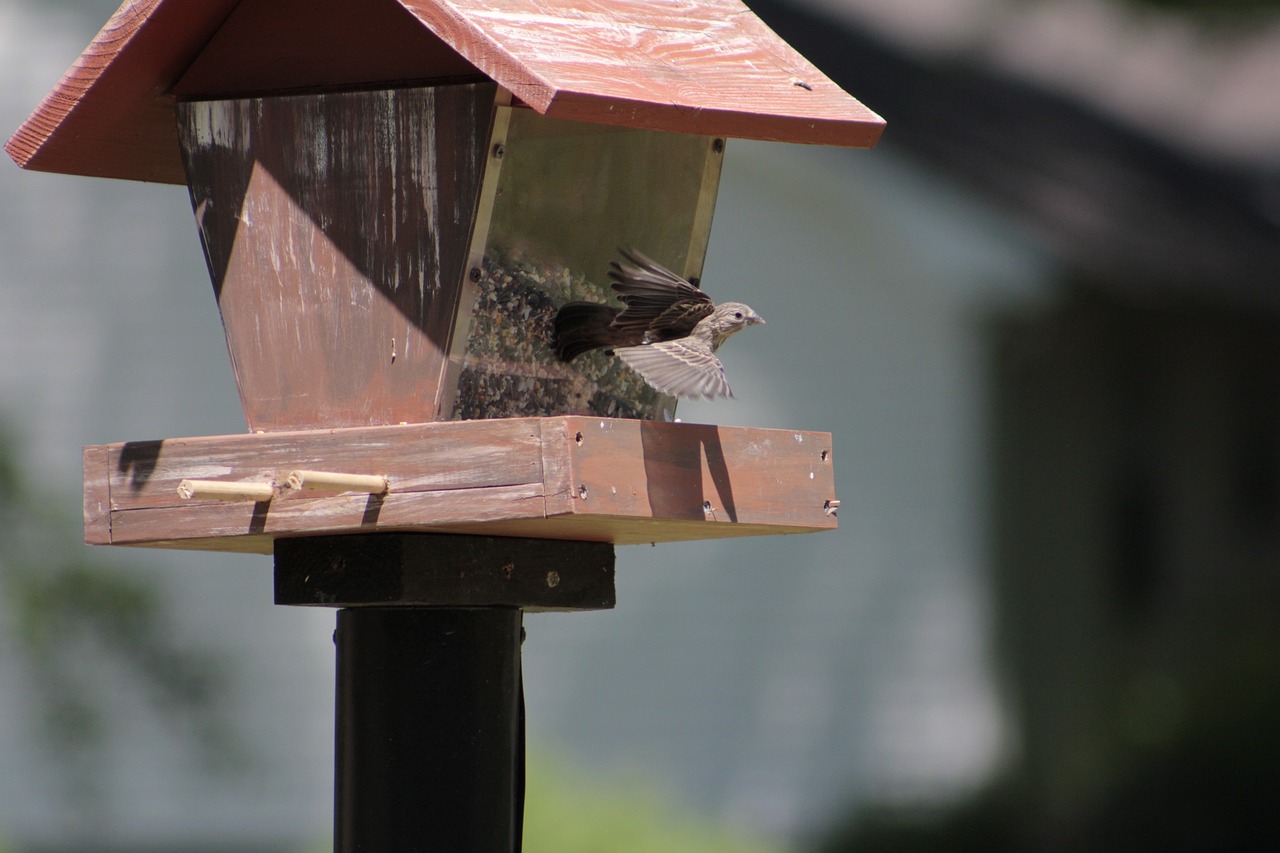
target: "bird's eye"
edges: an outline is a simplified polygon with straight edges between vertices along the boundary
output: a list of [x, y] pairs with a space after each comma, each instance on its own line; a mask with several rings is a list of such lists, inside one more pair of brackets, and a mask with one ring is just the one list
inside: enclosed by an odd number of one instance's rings
[[743, 319], [743, 313], [740, 311], [735, 311], [734, 315], [735, 319], [739, 319], [739, 320]]

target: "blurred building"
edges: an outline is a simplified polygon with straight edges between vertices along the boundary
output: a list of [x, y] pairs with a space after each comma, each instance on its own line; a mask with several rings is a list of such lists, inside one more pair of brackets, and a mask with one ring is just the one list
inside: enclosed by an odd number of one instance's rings
[[[1275, 570], [1280, 522], [1280, 389], [1277, 382], [1280, 185], [1276, 179], [1280, 103], [1256, 98], [1245, 121], [1202, 90], [1253, 91], [1279, 51], [1249, 53], [1263, 25], [1225, 51], [1171, 48], [1166, 30], [1134, 28], [1100, 2], [1019, 4], [751, 0], [777, 32], [890, 122], [881, 146], [864, 153], [730, 141], [704, 282], [710, 293], [750, 302], [770, 323], [723, 350], [739, 401], [682, 405], [682, 419], [833, 431], [842, 508], [838, 533], [619, 550], [617, 611], [528, 616], [525, 656], [531, 738], [587, 769], [642, 776], [701, 812], [784, 837], [803, 837], [863, 806], [960, 807], [1008, 777], [1030, 792], [1045, 825], [1078, 827], [1104, 812], [1108, 794], [1192, 737], [1236, 721], [1224, 708], [1259, 716], [1258, 694], [1275, 687]], [[186, 196], [180, 189], [22, 173], [10, 165], [0, 176], [0, 415], [16, 426], [30, 464], [76, 513], [81, 444], [240, 431], [243, 426]], [[129, 712], [95, 770], [105, 781], [90, 825], [70, 818], [56, 767], [30, 738], [20, 662], [0, 650], [0, 840], [73, 849], [287, 849], [327, 835], [330, 807], [332, 614], [272, 608], [269, 563], [261, 557], [125, 553], [163, 579], [185, 638], [226, 652], [236, 671], [233, 715], [250, 763], [235, 773], [204, 771], [173, 731], [126, 696], [104, 700]], [[104, 20], [15, 0], [0, 9], [3, 127], [15, 128]], [[1201, 78], [1193, 91], [1172, 67], [1193, 57]], [[1086, 63], [1070, 45], [1110, 47]]]
[[[884, 147], [896, 144], [936, 175], [985, 199], [1017, 223], [1051, 262], [1040, 301], [988, 306], [982, 333], [987, 491], [983, 567], [1005, 714], [1007, 750], [1003, 769], [910, 847], [908, 832], [883, 849], [1269, 849], [1280, 837], [1266, 804], [1280, 789], [1277, 740], [1269, 721], [1280, 708], [1280, 623], [1273, 617], [1280, 587], [1280, 302], [1280, 104], [1264, 93], [1280, 83], [1280, 16], [1254, 7], [1230, 24], [1154, 14], [1149, 5], [1081, 2], [1002, 6], [981, 2], [944, 3], [953, 17], [920, 14], [926, 4], [825, 3], [815, 12], [782, 3], [755, 4], [763, 18], [840, 82], [856, 89], [890, 119]], [[914, 48], [904, 52], [855, 23], [871, 22]], [[985, 824], [987, 837], [945, 836]]]

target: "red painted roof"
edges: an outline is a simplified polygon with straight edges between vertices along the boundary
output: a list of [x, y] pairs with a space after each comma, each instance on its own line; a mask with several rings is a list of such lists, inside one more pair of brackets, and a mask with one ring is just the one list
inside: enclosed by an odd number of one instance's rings
[[853, 147], [871, 147], [885, 122], [837, 86], [766, 27], [740, 0], [178, 0], [135, 0], [122, 6], [55, 88], [5, 146], [19, 166], [39, 170], [184, 184], [172, 107], [175, 97], [227, 97], [339, 87], [407, 84], [487, 76], [538, 112], [554, 117], [679, 132]]

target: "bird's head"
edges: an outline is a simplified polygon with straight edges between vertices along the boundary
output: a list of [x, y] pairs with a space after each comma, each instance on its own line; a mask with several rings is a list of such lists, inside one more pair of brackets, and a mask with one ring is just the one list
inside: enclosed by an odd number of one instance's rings
[[749, 326], [764, 324], [765, 320], [751, 308], [743, 303], [727, 302], [716, 307], [712, 315], [708, 319], [712, 328], [717, 346], [730, 336]]

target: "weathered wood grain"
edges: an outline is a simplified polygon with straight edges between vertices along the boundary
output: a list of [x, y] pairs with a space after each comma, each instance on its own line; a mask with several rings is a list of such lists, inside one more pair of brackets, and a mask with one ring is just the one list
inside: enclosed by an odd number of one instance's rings
[[547, 516], [561, 515], [573, 512], [575, 497], [572, 485], [572, 473], [568, 450], [575, 443], [577, 430], [570, 432], [568, 418], [544, 418], [540, 428], [542, 473]]
[[246, 419], [251, 429], [302, 429], [430, 421], [438, 418], [441, 377], [458, 299], [487, 146], [495, 86], [484, 83], [377, 91], [187, 103], [179, 106], [180, 134], [189, 177], [192, 203], [219, 306]]
[[[546, 417], [133, 442], [85, 449], [86, 539], [104, 543], [268, 553], [275, 538], [370, 532], [442, 532], [607, 542], [621, 544], [817, 531], [836, 528], [836, 518], [822, 507], [835, 497], [830, 435], [823, 433], [575, 417]], [[278, 483], [297, 467], [387, 476], [387, 495], [278, 491], [269, 503], [181, 500], [175, 490], [184, 477]]]
[[374, 429], [354, 428], [312, 431], [291, 431], [230, 436], [183, 438], [109, 445], [101, 450], [113, 509], [177, 506], [176, 488], [181, 480], [189, 478], [277, 483], [277, 501], [294, 503], [316, 498], [312, 492], [286, 490], [284, 481], [293, 469], [318, 469], [385, 476], [394, 494], [521, 485], [542, 482], [540, 424], [538, 419], [506, 419], [480, 422], [398, 425]]
[[347, 534], [375, 531], [386, 532], [481, 530], [503, 520], [541, 517], [544, 509], [540, 483], [511, 486], [442, 490], [389, 495], [381, 500], [367, 496], [342, 495], [320, 498], [237, 504], [222, 502], [185, 507], [179, 506], [131, 509], [112, 512], [112, 544], [131, 545], [170, 543], [181, 548], [183, 540], [233, 540], [243, 537], [256, 537], [257, 542], [250, 550], [269, 554], [271, 541], [279, 536]]
[[6, 150], [19, 166], [33, 170], [179, 184], [186, 183], [174, 131], [173, 99], [167, 91], [240, 0], [132, 0], [123, 4], [54, 88], [6, 144]]
[[128, 0], [5, 147], [19, 166], [38, 170], [184, 184], [173, 128], [174, 92], [205, 98], [288, 91], [432, 83], [479, 71], [541, 113], [561, 118], [698, 134], [860, 147], [873, 146], [885, 122], [843, 91], [769, 29], [739, 0], [364, 0]]
[[110, 473], [108, 448], [104, 446], [86, 446], [82, 452], [84, 481], [83, 512], [86, 544], [111, 544], [110, 519]]
[[570, 512], [579, 514], [692, 521], [717, 524], [823, 528], [835, 526], [835, 519], [823, 508], [826, 501], [835, 498], [831, 434], [801, 431], [769, 430], [614, 419], [567, 418], [565, 424], [570, 436], [570, 494], [576, 497]]
[[539, 112], [554, 117], [689, 133], [860, 147], [873, 146], [883, 129], [883, 120], [838, 87], [776, 35], [739, 0], [603, 0], [591, 3], [568, 0], [402, 0], [404, 6], [483, 72]]

